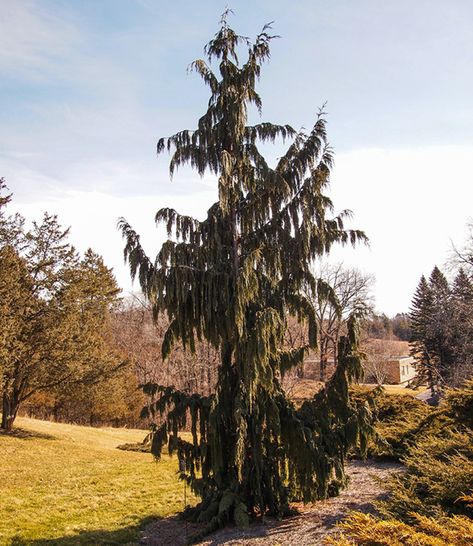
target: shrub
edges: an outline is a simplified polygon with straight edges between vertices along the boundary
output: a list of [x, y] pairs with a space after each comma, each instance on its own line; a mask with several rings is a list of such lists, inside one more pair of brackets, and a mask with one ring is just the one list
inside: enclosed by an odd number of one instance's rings
[[325, 543], [334, 546], [444, 546], [450, 545], [464, 546], [473, 544], [473, 421], [473, 381], [467, 381], [463, 388], [448, 390], [439, 408], [435, 410], [420, 406], [412, 399], [379, 394], [377, 399], [378, 417], [377, 432], [385, 437], [388, 453], [400, 456], [406, 467], [406, 472], [392, 476], [386, 484], [390, 494], [387, 500], [377, 503], [381, 518], [356, 512], [341, 524], [344, 533], [329, 539]]
[[473, 492], [473, 432], [465, 430], [463, 432], [447, 429], [438, 435], [431, 434], [421, 439], [416, 446], [411, 448], [409, 454], [403, 460], [406, 466], [406, 472], [392, 476], [387, 484], [390, 495], [388, 499], [379, 505], [381, 513], [386, 516], [409, 520], [407, 514], [412, 511], [426, 515], [439, 517], [440, 515], [457, 513], [467, 515], [472, 512], [465, 500], [460, 500]]
[[436, 519], [413, 513], [409, 514], [413, 523], [409, 524], [394, 519], [382, 520], [371, 515], [355, 512], [340, 525], [345, 533], [327, 538], [325, 544], [332, 546], [461, 546], [471, 546], [473, 542], [473, 520], [463, 516], [455, 516]]
[[446, 414], [458, 424], [473, 429], [473, 378], [465, 382], [463, 388], [449, 389], [447, 392], [445, 399], [444, 406]]
[[376, 422], [375, 429], [375, 437], [369, 442], [367, 455], [373, 457], [388, 458], [398, 460], [407, 454], [410, 446], [415, 443], [417, 435], [427, 426], [426, 421], [434, 411], [429, 405], [408, 395], [388, 394], [382, 389], [369, 390], [365, 388], [358, 387], [351, 390], [351, 397], [360, 403], [373, 396], [375, 410], [374, 414]]

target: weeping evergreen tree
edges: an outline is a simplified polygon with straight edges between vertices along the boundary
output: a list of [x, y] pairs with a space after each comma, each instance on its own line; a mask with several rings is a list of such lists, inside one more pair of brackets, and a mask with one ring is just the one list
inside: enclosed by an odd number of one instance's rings
[[[166, 224], [169, 237], [153, 262], [145, 255], [139, 236], [123, 218], [118, 224], [127, 243], [124, 252], [134, 279], [137, 275], [143, 292], [152, 303], [156, 315], [165, 311], [170, 321], [161, 350], [165, 359], [178, 341], [193, 352], [196, 342], [206, 339], [219, 350], [221, 361], [215, 394], [206, 397], [156, 385], [144, 386], [157, 400], [144, 413], [167, 416], [152, 432], [152, 452], [158, 456], [166, 442], [171, 452], [177, 451], [182, 464], [182, 476], [203, 499], [188, 515], [207, 524], [206, 533], [230, 521], [245, 525], [255, 515], [285, 516], [292, 498], [309, 501], [335, 494], [344, 482], [344, 460], [349, 447], [359, 440], [364, 441], [369, 430], [369, 408], [350, 401], [348, 384], [361, 375], [361, 356], [358, 350], [356, 317], [349, 319], [348, 334], [339, 341], [339, 366], [330, 384], [297, 411], [280, 386], [286, 371], [301, 364], [307, 349], [316, 348], [317, 332], [315, 311], [306, 295], [308, 286], [312, 297], [334, 297], [329, 287], [311, 274], [310, 261], [328, 252], [334, 243], [353, 244], [366, 238], [363, 232], [343, 227], [349, 211], [331, 217], [333, 205], [325, 193], [332, 163], [323, 112], [318, 114], [311, 132], [296, 132], [288, 125], [248, 124], [248, 108], [252, 105], [261, 111], [262, 102], [255, 89], [262, 65], [270, 56], [270, 27], [266, 25], [253, 43], [234, 32], [223, 16], [220, 29], [204, 50], [210, 63], [199, 59], [191, 65], [211, 90], [208, 108], [194, 130], [186, 130], [158, 141], [157, 152], [171, 151], [170, 174], [183, 164], [190, 164], [201, 176], [208, 171], [218, 177], [218, 199], [202, 222], [165, 207], [157, 212], [155, 222]], [[283, 342], [289, 315], [295, 316], [307, 325], [309, 345], [286, 351]], [[290, 141], [286, 151], [273, 167], [268, 164], [258, 149], [258, 143], [279, 139]], [[190, 425], [192, 442], [179, 438], [178, 431]], [[247, 62], [239, 63], [237, 49], [247, 50]], [[211, 61], [218, 62], [218, 73], [212, 72]]]

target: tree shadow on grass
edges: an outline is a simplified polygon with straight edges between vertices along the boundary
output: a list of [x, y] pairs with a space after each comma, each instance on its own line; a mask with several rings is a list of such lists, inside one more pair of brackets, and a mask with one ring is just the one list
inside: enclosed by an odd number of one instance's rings
[[50, 539], [28, 539], [18, 535], [12, 538], [8, 546], [136, 546], [139, 542], [139, 533], [144, 526], [158, 519], [159, 518], [150, 516], [140, 521], [137, 525], [133, 525], [114, 530], [99, 529], [87, 531], [83, 531], [76, 534]]
[[16, 438], [21, 439], [40, 439], [53, 440], [57, 439], [55, 436], [45, 433], [23, 429], [18, 427], [14, 427], [11, 431], [5, 431], [0, 429], [0, 437], [3, 436]]

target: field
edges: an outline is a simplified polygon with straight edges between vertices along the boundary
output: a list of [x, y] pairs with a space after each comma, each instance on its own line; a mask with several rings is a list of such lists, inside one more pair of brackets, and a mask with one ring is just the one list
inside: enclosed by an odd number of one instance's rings
[[[320, 381], [308, 379], [298, 379], [289, 386], [288, 393], [289, 397], [296, 401], [302, 402], [304, 400], [310, 398], [324, 386]], [[401, 385], [390, 385], [386, 384], [382, 386], [387, 394], [395, 394], [412, 396], [414, 397], [426, 391], [426, 387], [422, 386], [416, 389], [408, 388]], [[361, 384], [362, 387], [373, 389], [377, 386], [373, 384]]]
[[[414, 397], [425, 392], [428, 388], [424, 386], [419, 387], [415, 389], [406, 387], [401, 385], [389, 385], [385, 384], [383, 387], [387, 395], [388, 394], [405, 395]], [[364, 384], [363, 386], [371, 388], [375, 388], [377, 386], [373, 384]]]
[[178, 512], [183, 508], [183, 486], [177, 477], [177, 461], [166, 456], [157, 463], [149, 454], [117, 450], [116, 445], [141, 441], [146, 431], [119, 429], [100, 429], [53, 423], [23, 418], [17, 418], [17, 430], [8, 435], [0, 433], [0, 545], [68, 546], [91, 545], [115, 545], [135, 544], [141, 526], [148, 521]]

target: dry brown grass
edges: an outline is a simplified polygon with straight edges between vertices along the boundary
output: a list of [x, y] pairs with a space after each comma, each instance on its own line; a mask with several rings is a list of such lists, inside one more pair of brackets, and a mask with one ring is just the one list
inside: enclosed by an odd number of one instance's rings
[[[316, 380], [306, 379], [298, 379], [291, 383], [287, 392], [291, 399], [301, 402], [306, 399], [312, 398], [323, 386], [322, 382]], [[426, 387], [420, 387], [416, 389], [408, 388], [401, 385], [390, 385], [386, 384], [382, 386], [387, 394], [393, 394], [415, 396], [426, 391]], [[374, 389], [378, 385], [372, 384], [362, 384], [361, 386], [370, 389]]]

